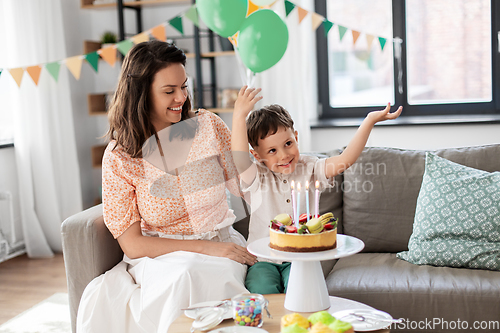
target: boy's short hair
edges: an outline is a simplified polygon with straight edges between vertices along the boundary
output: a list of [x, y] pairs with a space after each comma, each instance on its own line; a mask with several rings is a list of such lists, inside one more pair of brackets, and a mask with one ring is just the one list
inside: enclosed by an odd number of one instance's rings
[[279, 127], [283, 127], [286, 129], [290, 128], [294, 130], [293, 124], [294, 123], [290, 115], [281, 105], [273, 104], [251, 112], [246, 121], [247, 127], [247, 134], [249, 143], [254, 148], [258, 146], [258, 140], [274, 134], [278, 131]]

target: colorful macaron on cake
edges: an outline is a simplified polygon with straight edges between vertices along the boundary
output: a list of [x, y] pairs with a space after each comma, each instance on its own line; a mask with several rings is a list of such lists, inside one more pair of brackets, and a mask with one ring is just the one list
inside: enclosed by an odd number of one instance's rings
[[281, 333], [353, 333], [354, 329], [350, 323], [339, 320], [326, 311], [320, 311], [312, 314], [307, 318], [297, 313], [287, 314], [281, 318]]
[[324, 251], [336, 248], [337, 232], [337, 220], [331, 212], [329, 212], [318, 217], [308, 218], [306, 214], [301, 215], [298, 222], [294, 224], [292, 218], [287, 214], [278, 214], [270, 223], [270, 247], [277, 250], [288, 252], [309, 252]]

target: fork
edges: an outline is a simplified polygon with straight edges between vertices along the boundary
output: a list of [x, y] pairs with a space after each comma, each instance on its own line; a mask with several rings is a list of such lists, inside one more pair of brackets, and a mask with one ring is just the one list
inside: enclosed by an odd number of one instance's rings
[[349, 315], [356, 317], [357, 317], [359, 321], [367, 322], [369, 320], [377, 321], [381, 322], [394, 323], [402, 323], [402, 319], [388, 319], [382, 318], [366, 317], [363, 315], [355, 313], [349, 313]]
[[214, 308], [222, 306], [228, 303], [230, 301], [220, 301], [220, 302], [210, 305], [201, 306], [195, 307], [190, 307], [182, 309], [181, 310], [181, 311], [194, 310], [205, 308]]

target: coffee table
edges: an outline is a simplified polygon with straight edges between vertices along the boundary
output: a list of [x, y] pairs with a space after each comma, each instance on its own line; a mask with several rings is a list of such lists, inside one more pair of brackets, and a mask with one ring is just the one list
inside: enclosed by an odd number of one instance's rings
[[[285, 298], [285, 294], [271, 294], [269, 295], [264, 295], [269, 302], [268, 308], [273, 318], [271, 319], [264, 315], [264, 323], [262, 328], [270, 333], [280, 333], [280, 325], [281, 317], [292, 312], [284, 307]], [[373, 309], [373, 308], [365, 304], [343, 298], [330, 296], [329, 298], [331, 305], [330, 309], [328, 311], [331, 313], [342, 310], [349, 309]], [[193, 319], [189, 318], [183, 314], [173, 322], [168, 331], [170, 333], [184, 333], [189, 332], [193, 321]], [[225, 320], [214, 329], [234, 326], [234, 321], [230, 319]], [[388, 329], [380, 329], [382, 330], [371, 331], [369, 332], [378, 333], [387, 333], [391, 331]], [[301, 312], [304, 316], [308, 316], [310, 313]]]
[[360, 252], [364, 247], [364, 243], [360, 240], [354, 237], [341, 234], [337, 234], [337, 247], [331, 250], [314, 252], [287, 252], [275, 250], [269, 247], [269, 237], [259, 239], [249, 244], [247, 248], [249, 252], [259, 257], [272, 260], [291, 261], [291, 266], [285, 301], [284, 305], [286, 309], [297, 312], [314, 312], [324, 310], [330, 307], [330, 301], [326, 283], [320, 261], [340, 258], [349, 256]]

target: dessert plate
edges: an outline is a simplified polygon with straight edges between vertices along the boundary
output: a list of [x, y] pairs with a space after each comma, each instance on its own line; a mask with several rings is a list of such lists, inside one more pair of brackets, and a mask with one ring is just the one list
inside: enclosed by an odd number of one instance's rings
[[241, 326], [234, 326], [230, 327], [227, 327], [215, 329], [208, 332], [209, 333], [267, 333], [269, 332], [265, 330], [260, 328]]
[[[201, 309], [185, 310], [184, 312], [185, 316], [186, 316], [192, 319], [196, 319], [197, 314], [204, 310], [203, 308]], [[190, 308], [201, 307], [210, 306], [220, 304], [220, 301], [206, 301], [208, 302], [203, 302], [191, 305]], [[231, 306], [226, 306], [228, 307], [221, 306], [221, 308], [225, 309], [225, 312], [223, 316], [223, 319], [228, 319], [232, 318], [232, 315]], [[209, 310], [209, 307], [205, 308]]]
[[373, 309], [349, 309], [336, 312], [332, 314], [335, 318], [351, 323], [355, 331], [368, 331], [379, 330], [383, 328], [389, 327], [394, 321], [391, 315], [385, 312]]

